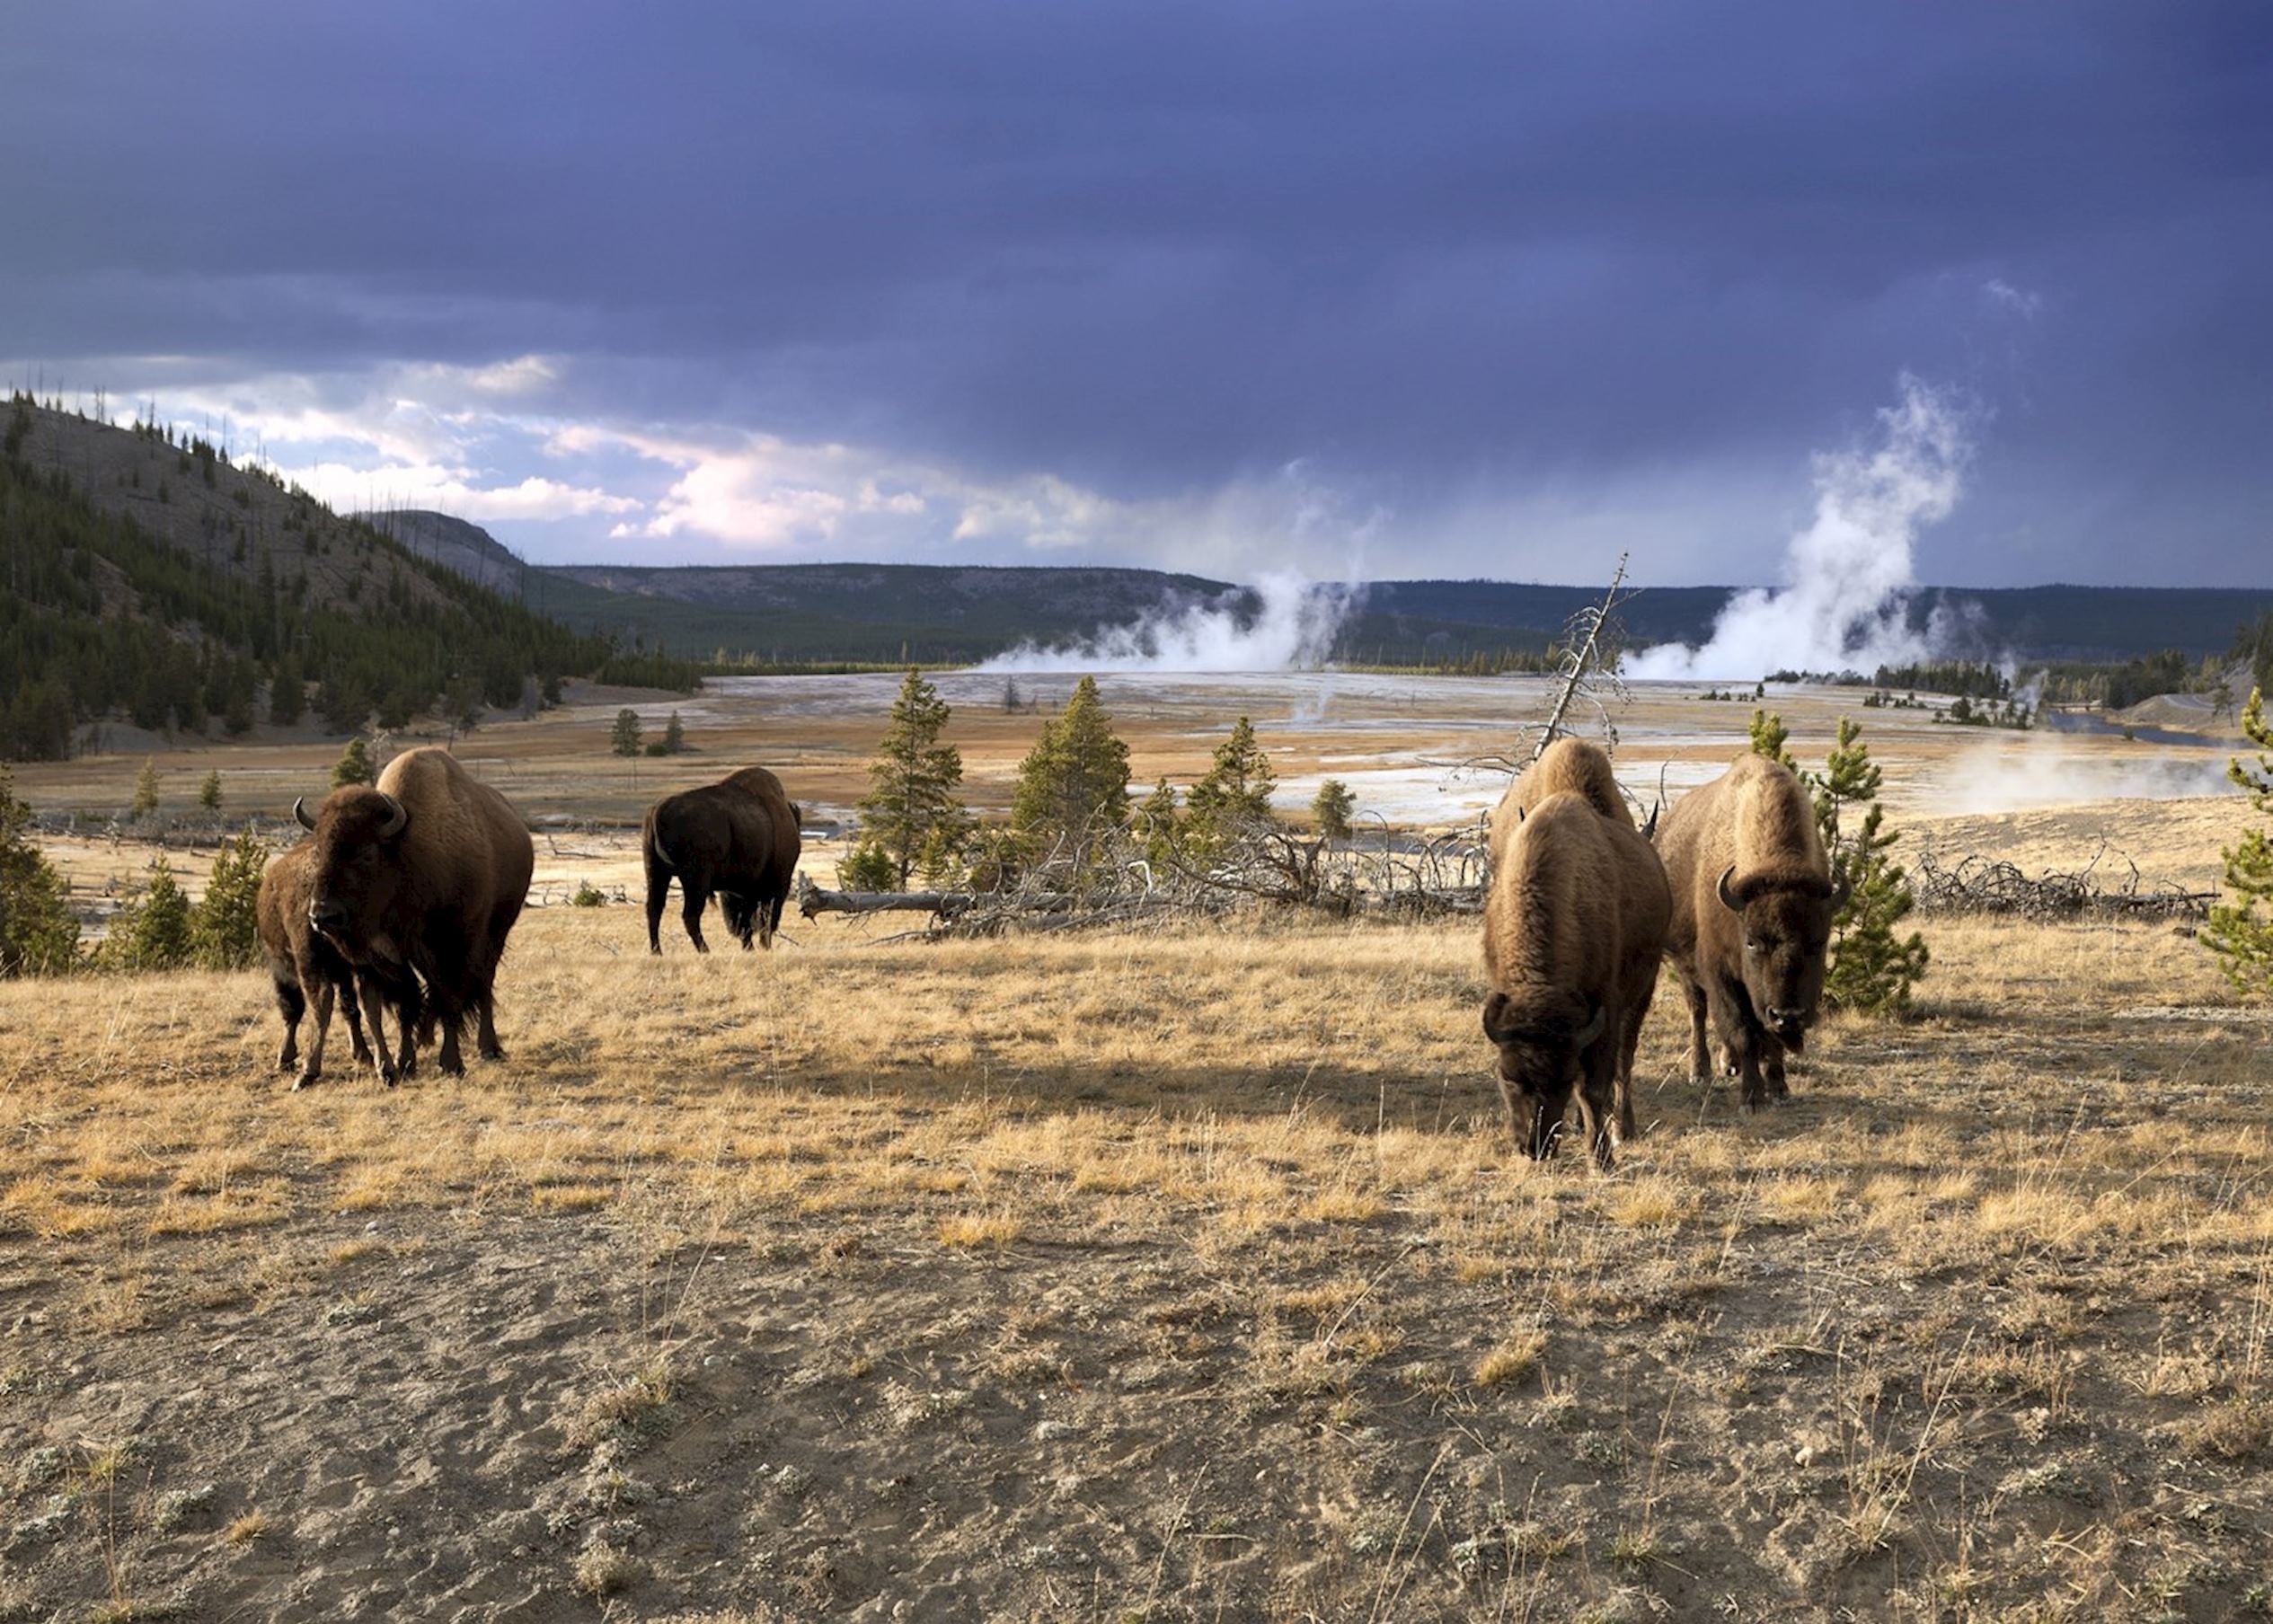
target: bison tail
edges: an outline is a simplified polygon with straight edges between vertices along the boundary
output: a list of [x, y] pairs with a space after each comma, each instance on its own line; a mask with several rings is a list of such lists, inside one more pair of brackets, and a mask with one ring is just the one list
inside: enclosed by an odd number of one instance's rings
[[650, 851], [652, 857], [661, 867], [675, 873], [678, 871], [679, 866], [670, 857], [662, 842], [659, 830], [650, 831]]

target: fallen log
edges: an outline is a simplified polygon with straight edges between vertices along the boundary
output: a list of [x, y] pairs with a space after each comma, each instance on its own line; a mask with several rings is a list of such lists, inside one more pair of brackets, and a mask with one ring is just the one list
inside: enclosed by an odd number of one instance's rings
[[799, 911], [807, 920], [814, 919], [825, 912], [860, 914], [896, 911], [921, 912], [951, 921], [977, 900], [974, 893], [951, 891], [902, 892], [859, 892], [825, 889], [815, 885], [809, 876], [800, 874], [797, 893]]

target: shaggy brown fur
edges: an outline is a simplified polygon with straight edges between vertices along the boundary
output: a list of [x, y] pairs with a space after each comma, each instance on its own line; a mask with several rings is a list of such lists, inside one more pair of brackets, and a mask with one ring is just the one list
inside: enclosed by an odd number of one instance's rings
[[313, 994], [316, 1019], [305, 1059], [292, 1087], [297, 1089], [319, 1081], [336, 992], [350, 1034], [356, 1060], [369, 1064], [373, 1056], [366, 1042], [351, 966], [315, 931], [309, 919], [309, 903], [314, 892], [313, 844], [306, 841], [270, 858], [264, 868], [256, 903], [257, 931], [286, 1032], [276, 1066], [279, 1071], [291, 1072], [299, 1062], [298, 1037], [301, 1020]]
[[1599, 746], [1578, 738], [1567, 737], [1556, 740], [1513, 781], [1492, 813], [1489, 841], [1496, 862], [1506, 838], [1538, 805], [1553, 793], [1572, 792], [1588, 800], [1605, 816], [1630, 829], [1635, 827], [1633, 817], [1616, 783], [1609, 757]]
[[1709, 1019], [1742, 1080], [1740, 1109], [1749, 1115], [1771, 1096], [1785, 1098], [1784, 1053], [1802, 1050], [1805, 1031], [1818, 1018], [1831, 922], [1839, 904], [1809, 796], [1790, 770], [1758, 755], [1740, 755], [1720, 778], [1683, 797], [1667, 810], [1656, 836], [1673, 894], [1673, 918], [1667, 949], [1680, 975], [1692, 1017], [1692, 1076], [1703, 1082], [1711, 1075], [1706, 1026]]
[[800, 808], [789, 800], [777, 776], [760, 766], [735, 772], [721, 782], [670, 796], [651, 808], [643, 823], [642, 847], [647, 880], [647, 915], [651, 953], [660, 953], [659, 923], [672, 878], [677, 878], [682, 888], [684, 925], [697, 951], [708, 952], [700, 921], [712, 894], [719, 895], [729, 928], [748, 950], [755, 935], [759, 945], [769, 949], [794, 876], [800, 848]]
[[1672, 904], [1657, 855], [1631, 826], [1614, 823], [1579, 792], [1561, 791], [1543, 798], [1509, 833], [1499, 852], [1484, 915], [1484, 957], [1490, 992], [1483, 1009], [1483, 1030], [1499, 1050], [1498, 1076], [1513, 1134], [1534, 1159], [1553, 1152], [1575, 1085], [1591, 1153], [1599, 1168], [1613, 1166], [1613, 1132], [1626, 1140], [1634, 1134], [1630, 1081], [1633, 1046], [1653, 995]]
[[493, 981], [506, 940], [524, 905], [534, 868], [534, 848], [526, 827], [500, 793], [473, 779], [445, 748], [425, 746], [394, 758], [373, 788], [348, 787], [332, 792], [316, 816], [295, 809], [314, 834], [315, 883], [310, 916], [341, 955], [359, 967], [376, 966], [398, 975], [405, 966], [424, 984], [425, 1011], [397, 1002], [405, 1028], [402, 1071], [407, 1075], [416, 1064], [410, 1026], [424, 1013], [442, 1027], [439, 1064], [448, 1073], [464, 1072], [458, 1040], [467, 1013], [478, 1016], [480, 1053], [487, 1059], [503, 1059], [494, 1024]]

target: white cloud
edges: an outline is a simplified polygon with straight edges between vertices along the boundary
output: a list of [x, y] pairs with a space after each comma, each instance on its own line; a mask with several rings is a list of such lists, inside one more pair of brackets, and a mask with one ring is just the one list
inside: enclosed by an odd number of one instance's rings
[[2032, 320], [2040, 311], [2044, 303], [2042, 294], [2022, 289], [2001, 278], [1990, 278], [1982, 284], [1982, 290], [1994, 304], [2026, 320]]
[[335, 463], [321, 463], [299, 467], [278, 465], [279, 475], [303, 487], [340, 511], [397, 508], [431, 508], [474, 522], [499, 520], [545, 521], [636, 512], [643, 506], [638, 500], [590, 487], [579, 487], [532, 475], [510, 485], [480, 485], [470, 470], [431, 464], [391, 463], [372, 469]]

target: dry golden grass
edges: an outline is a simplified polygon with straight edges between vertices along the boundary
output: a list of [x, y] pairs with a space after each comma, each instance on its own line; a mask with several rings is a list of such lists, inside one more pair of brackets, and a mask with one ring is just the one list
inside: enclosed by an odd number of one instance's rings
[[[1908, 1022], [1830, 1021], [1784, 1108], [1738, 1123], [1729, 1094], [1688, 1084], [1670, 988], [1643, 1037], [1635, 1104], [1645, 1130], [1606, 1179], [1573, 1157], [1534, 1166], [1508, 1144], [1480, 1036], [1473, 929], [1271, 922], [1139, 936], [885, 944], [882, 927], [811, 927], [770, 956], [648, 954], [633, 910], [535, 911], [517, 935], [500, 991], [508, 1063], [385, 1090], [349, 1069], [299, 1094], [269, 1072], [276, 1020], [257, 975], [0, 985], [0, 1321], [40, 1315], [24, 1400], [0, 1402], [0, 1456], [22, 1456], [62, 1420], [68, 1362], [181, 1386], [219, 1324], [255, 1326], [280, 1360], [314, 1327], [332, 1359], [380, 1358], [428, 1318], [447, 1347], [404, 1392], [440, 1393], [482, 1372], [492, 1417], [529, 1411], [527, 1451], [570, 1492], [587, 1469], [615, 1474], [579, 1541], [517, 1535], [562, 1593], [632, 1594], [645, 1613], [707, 1604], [694, 1528], [737, 1528], [750, 1604], [792, 1617], [845, 1613], [898, 1582], [851, 1555], [880, 1517], [918, 1555], [968, 1527], [933, 1607], [1083, 1619], [1172, 1611], [1212, 1616], [1700, 1616], [1737, 1590], [1779, 1608], [1990, 1619], [2127, 1611], [2153, 1584], [2186, 1617], [2242, 1610], [2269, 1520], [2273, 1163], [2265, 1012], [2234, 1004], [2194, 943], [2167, 930], [1926, 922], [1936, 964]], [[231, 1606], [264, 1611], [252, 1463], [181, 1433], [149, 1470], [245, 1478], [199, 1540], [241, 1551]], [[84, 1549], [65, 1538], [31, 1549], [39, 1583], [93, 1602]], [[632, 1544], [647, 1479], [678, 1482], [684, 1537]], [[135, 1551], [143, 1583], [192, 1572], [186, 1550], [146, 1532]], [[615, 1328], [599, 1344], [542, 1327], [584, 1302]], [[0, 1522], [36, 1521], [47, 1489], [21, 1489]], [[258, 1501], [313, 1540], [279, 1481]], [[1116, 1533], [1067, 1509], [1106, 1496]]]

